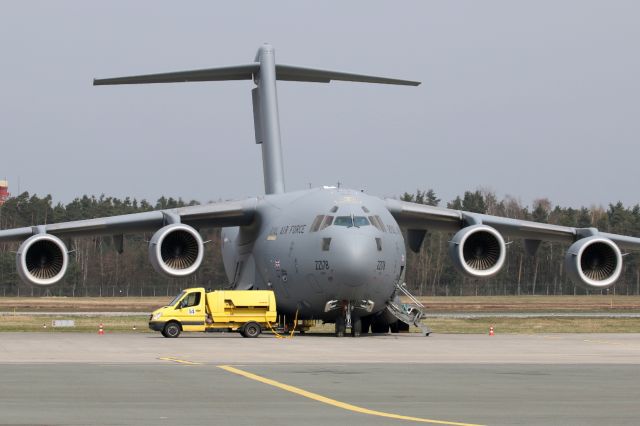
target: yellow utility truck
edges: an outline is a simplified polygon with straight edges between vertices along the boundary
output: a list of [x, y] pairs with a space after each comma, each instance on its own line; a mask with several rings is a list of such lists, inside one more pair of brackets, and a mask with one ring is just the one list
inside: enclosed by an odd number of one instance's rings
[[203, 288], [190, 288], [183, 291], [172, 300], [168, 305], [156, 310], [150, 315], [149, 328], [155, 331], [160, 331], [164, 337], [171, 338], [178, 337], [182, 331], [206, 332], [211, 331], [238, 331], [243, 337], [256, 337], [266, 328], [276, 321], [277, 316], [275, 295], [271, 290], [221, 290], [208, 292]]

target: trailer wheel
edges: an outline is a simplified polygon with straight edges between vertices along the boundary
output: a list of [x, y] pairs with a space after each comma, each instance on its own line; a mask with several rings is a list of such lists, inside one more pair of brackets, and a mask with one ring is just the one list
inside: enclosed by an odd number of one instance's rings
[[179, 323], [175, 322], [176, 321], [172, 321], [168, 323], [164, 326], [163, 333], [162, 333], [164, 337], [171, 338], [176, 338], [180, 335], [181, 331], [181, 327], [180, 327]]
[[258, 323], [254, 322], [250, 322], [246, 324], [245, 324], [243, 328], [244, 333], [240, 333], [245, 337], [252, 338], [254, 338], [260, 335], [261, 331], [261, 327]]

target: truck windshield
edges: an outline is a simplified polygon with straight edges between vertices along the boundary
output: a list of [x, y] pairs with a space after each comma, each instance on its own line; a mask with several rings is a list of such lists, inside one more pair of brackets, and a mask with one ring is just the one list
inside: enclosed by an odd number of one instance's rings
[[175, 297], [172, 301], [167, 304], [167, 306], [173, 306], [184, 296], [185, 292], [183, 291]]

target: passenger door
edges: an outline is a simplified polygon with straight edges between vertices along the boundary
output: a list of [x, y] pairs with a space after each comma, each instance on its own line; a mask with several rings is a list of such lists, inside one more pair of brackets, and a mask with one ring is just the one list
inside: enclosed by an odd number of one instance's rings
[[205, 327], [205, 311], [204, 307], [205, 301], [205, 296], [203, 291], [192, 291], [185, 295], [176, 306], [176, 310], [175, 317], [181, 322], [183, 331], [204, 331]]

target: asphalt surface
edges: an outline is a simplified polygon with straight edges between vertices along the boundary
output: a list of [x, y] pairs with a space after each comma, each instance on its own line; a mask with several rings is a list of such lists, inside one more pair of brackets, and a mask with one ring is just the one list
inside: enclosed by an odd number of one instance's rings
[[[488, 318], [542, 318], [559, 317], [600, 318], [640, 318], [640, 312], [569, 312], [564, 311], [560, 312], [483, 312], [479, 313], [459, 312], [426, 313], [422, 316], [425, 318], [454, 318], [465, 319]], [[131, 317], [136, 316], [148, 318], [150, 312], [82, 312], [30, 311], [0, 311], [0, 317], [5, 316], [46, 316], [67, 317], [92, 317], [96, 316], [105, 317]]]
[[357, 339], [322, 336], [301, 336], [285, 340], [266, 336], [246, 340], [236, 335], [195, 335], [169, 339], [143, 334], [19, 333], [0, 333], [0, 424], [75, 425], [181, 424], [270, 425], [315, 425], [338, 424], [363, 425], [416, 424], [441, 424], [434, 421], [464, 424], [508, 425], [637, 425], [640, 418], [640, 334], [576, 335], [433, 335], [429, 338], [413, 335], [385, 335]]

